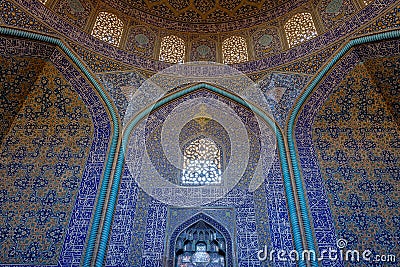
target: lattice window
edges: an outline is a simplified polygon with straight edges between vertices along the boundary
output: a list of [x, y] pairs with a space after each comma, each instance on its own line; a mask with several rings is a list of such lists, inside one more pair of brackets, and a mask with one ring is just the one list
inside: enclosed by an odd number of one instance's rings
[[206, 138], [203, 138], [192, 141], [185, 149], [184, 152], [184, 162], [182, 178], [181, 185], [196, 185], [219, 184], [221, 183], [221, 154], [220, 150], [213, 140]]
[[248, 57], [247, 46], [245, 38], [238, 36], [232, 36], [224, 40], [222, 45], [223, 61], [226, 64], [231, 64], [243, 62], [248, 60]]
[[92, 35], [97, 38], [116, 46], [118, 46], [122, 35], [124, 24], [117, 16], [111, 13], [105, 12], [100, 12], [97, 17], [92, 31]]
[[295, 45], [303, 42], [317, 36], [317, 32], [313, 21], [311, 13], [300, 13], [295, 15], [290, 19], [287, 22], [284, 26], [285, 31], [290, 48]]
[[39, 0], [42, 4], [46, 4], [47, 0]]
[[166, 62], [173, 63], [182, 63], [184, 62], [185, 52], [185, 43], [182, 39], [178, 37], [173, 35], [169, 35], [162, 38], [161, 42], [159, 59]]

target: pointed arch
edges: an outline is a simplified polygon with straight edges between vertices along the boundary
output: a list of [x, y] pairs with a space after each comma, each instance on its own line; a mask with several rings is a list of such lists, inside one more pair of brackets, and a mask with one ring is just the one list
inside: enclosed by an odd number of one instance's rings
[[173, 232], [169, 240], [169, 249], [166, 253], [168, 254], [167, 259], [168, 263], [167, 266], [174, 266], [175, 252], [177, 241], [178, 236], [186, 229], [195, 224], [201, 221], [203, 221], [211, 226], [215, 229], [220, 232], [225, 239], [226, 243], [226, 266], [234, 266], [233, 259], [234, 252], [233, 249], [233, 239], [230, 233], [226, 229], [223, 225], [213, 218], [203, 213], [198, 213], [177, 227]]

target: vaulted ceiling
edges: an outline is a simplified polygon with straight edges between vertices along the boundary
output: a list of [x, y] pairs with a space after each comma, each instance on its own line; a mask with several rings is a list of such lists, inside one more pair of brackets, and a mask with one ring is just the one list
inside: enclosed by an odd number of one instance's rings
[[267, 21], [282, 15], [289, 10], [294, 9], [308, 0], [213, 0], [122, 0], [118, 1], [110, 0], [103, 1], [121, 10], [125, 13], [152, 24], [169, 25], [174, 28], [180, 28], [188, 30], [193, 24], [197, 24], [197, 29], [199, 25], [206, 26], [210, 29], [210, 25], [221, 24], [231, 24], [229, 25], [221, 25], [215, 28], [215, 31], [230, 29], [229, 30], [241, 29], [244, 26], [249, 26]]

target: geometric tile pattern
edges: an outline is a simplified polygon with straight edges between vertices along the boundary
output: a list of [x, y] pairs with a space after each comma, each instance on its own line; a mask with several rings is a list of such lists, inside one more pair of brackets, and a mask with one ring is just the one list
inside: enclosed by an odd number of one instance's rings
[[[259, 238], [259, 248], [260, 250], [267, 246], [268, 251], [277, 250], [291, 251], [294, 250], [291, 226], [287, 216], [288, 212], [288, 208], [286, 202], [285, 188], [282, 182], [283, 181], [281, 165], [277, 158], [273, 163], [268, 173], [263, 173], [266, 177], [264, 184], [259, 188], [263, 190], [255, 190], [254, 195], [255, 209], [256, 215], [257, 231]], [[287, 261], [288, 262], [277, 262], [276, 259], [271, 262], [268, 258], [266, 261], [262, 262], [260, 266], [274, 266], [291, 267], [296, 266], [296, 263]]]
[[127, 42], [126, 45], [126, 49], [133, 52], [137, 53], [145, 57], [151, 57], [153, 56], [156, 39], [156, 35], [154, 32], [143, 26], [136, 26], [130, 28], [128, 34]]
[[0, 115], [1, 113], [0, 122], [2, 126], [0, 130], [0, 143], [8, 132], [14, 119], [19, 112], [27, 96], [30, 92], [31, 87], [38, 77], [42, 70], [45, 63], [44, 60], [33, 58], [19, 58], [12, 57], [8, 58], [0, 58]]
[[369, 25], [360, 31], [360, 34], [370, 33], [373, 32], [377, 32], [400, 27], [400, 5], [396, 5], [390, 10], [385, 14]]
[[[398, 193], [395, 185], [398, 179], [397, 160], [394, 149], [398, 149], [398, 132], [395, 121], [399, 111], [398, 90], [398, 80], [399, 60], [392, 58], [377, 60], [372, 57], [381, 51], [383, 56], [399, 48], [397, 43], [385, 47], [377, 45], [368, 55], [349, 53], [310, 99], [300, 115], [296, 130], [297, 144], [316, 238], [320, 248], [331, 246], [339, 236], [349, 240], [349, 246], [364, 247], [376, 242], [380, 253], [393, 251], [393, 246], [398, 247], [399, 238]], [[1, 88], [17, 88], [21, 80], [21, 95], [15, 97], [2, 91], [1, 102], [13, 107], [7, 119], [9, 126], [3, 134], [14, 131], [13, 121], [17, 114], [25, 114], [23, 96], [35, 93], [27, 91], [39, 75], [42, 62], [26, 58], [40, 51], [40, 58], [49, 58], [52, 63], [47, 63], [46, 68], [56, 68], [76, 96], [76, 104], [84, 103], [87, 109], [85, 114], [91, 118], [92, 138], [84, 168], [79, 169], [80, 184], [76, 191], [71, 191], [70, 208], [70, 219], [59, 224], [64, 230], [49, 231], [44, 227], [43, 242], [28, 242], [30, 237], [25, 235], [29, 226], [7, 232], [7, 222], [0, 228], [0, 248], [4, 247], [7, 242], [15, 242], [15, 257], [19, 257], [21, 263], [29, 264], [41, 261], [57, 265], [79, 266], [82, 256], [106, 156], [110, 134], [110, 124], [108, 116], [94, 90], [65, 57], [50, 46], [22, 40], [6, 40], [0, 37], [0, 52], [7, 55], [16, 53], [12, 60], [0, 66], [9, 68], [20, 67], [19, 74], [6, 74], [6, 80], [15, 82]], [[138, 188], [132, 175], [126, 169], [121, 184], [107, 257], [107, 266], [163, 266], [163, 258], [167, 253], [165, 244], [170, 207], [153, 200]], [[247, 192], [241, 184], [225, 198], [211, 206], [235, 210], [236, 224], [248, 230], [230, 235], [238, 241], [239, 266], [260, 266], [253, 253], [267, 244], [270, 248], [291, 250], [293, 245], [288, 219], [280, 163], [276, 161], [270, 171], [264, 174], [267, 178], [262, 187], [254, 193]], [[73, 40], [82, 44], [79, 52], [95, 72], [128, 69], [122, 62], [151, 70], [163, 69], [168, 65], [128, 53], [98, 41], [49, 13], [46, 8], [35, 0], [15, 0], [33, 13]], [[323, 35], [291, 49], [261, 60], [242, 64], [237, 67], [248, 73], [288, 63], [309, 53], [311, 49], [319, 49], [359, 29], [361, 25], [381, 12], [382, 6], [393, 4], [392, 0], [381, 0], [371, 4], [354, 16], [341, 11], [340, 1], [322, 1], [327, 17], [323, 20], [326, 25], [331, 23], [339, 26]], [[281, 125], [285, 125], [286, 114], [308, 79], [284, 74], [283, 78], [273, 73], [271, 80], [277, 83], [288, 84], [299, 78], [300, 82], [276, 101], [270, 102], [274, 115]], [[40, 20], [28, 15], [9, 1], [0, 3], [1, 23], [44, 32], [52, 32]], [[300, 60], [284, 68], [289, 72], [315, 73], [340, 44], [341, 41], [307, 60]], [[109, 91], [123, 116], [127, 98], [124, 86], [129, 86], [129, 81], [135, 81], [134, 89], [142, 83], [142, 79], [134, 75], [118, 83], [123, 76], [118, 74], [114, 80], [107, 77]], [[399, 6], [395, 8], [361, 31], [365, 33], [399, 27]], [[339, 131], [347, 121], [367, 123], [364, 129], [371, 131], [390, 128], [389, 132], [377, 132], [378, 139], [369, 140], [372, 147], [366, 146], [360, 136], [362, 128], [354, 128], [358, 134]], [[355, 107], [345, 108], [350, 103], [345, 98], [361, 102], [363, 95], [374, 99], [372, 114], [367, 103], [367, 111], [362, 103], [357, 109], [368, 118], [356, 117]], [[32, 199], [33, 203], [47, 207], [52, 194], [51, 189], [48, 199], [44, 193]], [[22, 142], [15, 145], [14, 158], [27, 157]], [[41, 244], [45, 244], [48, 253], [29, 253], [24, 247], [30, 244], [33, 252]], [[229, 221], [225, 215], [203, 211], [209, 217], [219, 221]], [[12, 202], [13, 198], [3, 190], [0, 196], [2, 203]], [[339, 98], [325, 100], [332, 88], [341, 93]], [[354, 182], [354, 188], [342, 188], [340, 183], [347, 185], [347, 178]], [[335, 130], [341, 142], [338, 147], [323, 145], [336, 143]], [[385, 214], [372, 215], [378, 207], [386, 210]], [[14, 219], [7, 214], [1, 217], [0, 225], [5, 221]], [[263, 44], [267, 44], [270, 36], [260, 36]], [[24, 52], [4, 51], [14, 46]], [[268, 99], [270, 84], [266, 82], [265, 92]], [[146, 38], [140, 35], [139, 42], [144, 46]], [[198, 52], [205, 54], [209, 50], [203, 46]], [[16, 172], [29, 172], [29, 165], [25, 170], [21, 167]], [[378, 121], [367, 121], [371, 118], [383, 118], [382, 122]], [[361, 76], [352, 69], [364, 71], [365, 75]], [[314, 117], [318, 128], [312, 129]], [[290, 266], [290, 263], [279, 263], [278, 266]], [[385, 107], [381, 110], [377, 105], [378, 101]], [[329, 20], [333, 13], [338, 20]], [[16, 187], [21, 184], [16, 183], [6, 188]], [[355, 64], [361, 60], [365, 63], [359, 66]], [[33, 224], [38, 224], [40, 220], [35, 219]], [[75, 148], [78, 144], [73, 143], [70, 147]], [[38, 213], [26, 220], [36, 218]], [[25, 226], [22, 221], [17, 226]], [[32, 77], [24, 75], [31, 72]], [[230, 227], [224, 226], [229, 233]], [[31, 186], [29, 190], [38, 190]], [[349, 191], [356, 188], [356, 192]]]
[[[2, 159], [1, 172], [7, 177], [12, 177], [6, 189], [2, 185], [2, 212], [19, 203], [18, 208], [29, 211], [21, 215], [17, 208], [13, 209], [14, 214], [4, 212], [1, 218], [2, 238], [2, 263], [6, 262], [31, 265], [41, 263], [66, 266], [78, 266], [84, 252], [85, 243], [96, 198], [98, 186], [101, 178], [108, 149], [110, 134], [110, 119], [93, 88], [82, 75], [53, 45], [22, 39], [0, 37], [0, 53], [2, 60], [8, 60], [12, 63], [3, 65], [12, 68], [7, 74], [11, 88], [16, 88], [14, 84], [20, 78], [18, 73], [25, 75], [27, 69], [25, 62], [32, 62], [32, 68], [41, 61], [46, 63], [44, 72], [38, 72], [38, 78], [28, 93], [38, 97], [28, 98], [15, 118], [11, 128], [9, 137], [4, 138], [4, 142], [14, 142], [14, 146], [2, 147]], [[11, 241], [14, 245], [9, 249], [5, 248]], [[20, 68], [16, 75], [12, 73], [16, 68]], [[42, 120], [35, 125], [34, 120]], [[10, 156], [14, 163], [9, 163]], [[36, 105], [27, 105], [32, 102]], [[17, 120], [22, 122], [17, 125]]]
[[[382, 254], [395, 253], [396, 244], [399, 237], [399, 212], [400, 190], [396, 185], [400, 178], [400, 138], [400, 131], [390, 107], [385, 100], [382, 94], [383, 88], [376, 85], [366, 66], [371, 67], [372, 72], [383, 70], [384, 65], [398, 65], [391, 69], [391, 73], [387, 73], [386, 79], [398, 79], [400, 57], [376, 59], [365, 64], [358, 64], [333, 91], [331, 95], [317, 114], [313, 129], [313, 141], [320, 165], [322, 175], [338, 237], [348, 240], [348, 248], [360, 250], [373, 249], [377, 253]], [[400, 96], [399, 83], [389, 91], [396, 97]]]
[[[341, 23], [336, 27], [308, 41], [295, 46], [291, 49], [282, 52], [256, 61], [247, 62], [237, 65], [237, 69], [245, 73], [259, 72], [277, 66], [292, 62], [295, 60], [310, 54], [311, 51], [323, 50], [335, 42], [339, 45], [345, 41], [350, 34], [365, 27], [364, 25], [369, 24], [376, 16], [379, 21], [377, 25], [382, 25], [382, 29], [396, 28], [399, 24], [399, 13], [397, 7], [388, 15], [382, 14], [382, 8], [387, 7], [396, 2], [395, 0], [381, 0], [375, 4], [373, 3], [368, 6], [347, 19], [345, 23]], [[296, 72], [296, 69], [301, 70], [305, 73], [309, 73], [308, 66], [314, 68], [327, 62], [317, 54], [312, 56], [313, 58], [309, 60], [306, 58], [298, 61], [294, 64], [290, 64], [290, 69], [286, 69], [285, 71], [292, 71]], [[325, 57], [324, 53], [320, 53]], [[305, 65], [303, 61], [307, 61]], [[320, 64], [315, 64], [316, 61]], [[329, 54], [328, 57], [332, 55], [333, 54]]]
[[210, 39], [198, 39], [194, 41], [193, 41], [191, 45], [190, 58], [191, 61], [207, 61], [216, 62], [217, 47], [216, 42]]
[[324, 26], [328, 29], [335, 27], [339, 24], [344, 22], [350, 16], [357, 11], [354, 1], [350, 0], [322, 0], [318, 5], [319, 14], [323, 22]]
[[324, 48], [325, 49], [314, 54], [296, 61], [291, 62], [284, 66], [277, 68], [276, 71], [291, 72], [307, 74], [315, 74], [332, 55], [336, 52], [340, 45], [340, 43], [336, 43], [334, 44], [330, 44]]
[[100, 55], [94, 52], [74, 43], [70, 43], [72, 48], [94, 73], [105, 72], [120, 71], [129, 70], [133, 68], [128, 65], [122, 63], [108, 58]]
[[[398, 192], [394, 185], [398, 178], [397, 163], [398, 148], [396, 144], [398, 137], [398, 130], [395, 121], [396, 99], [398, 99], [398, 59], [394, 55], [400, 55], [400, 48], [397, 40], [358, 46], [352, 52], [343, 57], [334, 69], [330, 72], [305, 104], [299, 116], [295, 129], [296, 141], [316, 238], [319, 248], [337, 247], [335, 243], [338, 238], [345, 238], [352, 248], [369, 249], [378, 248], [377, 253], [394, 252], [390, 251], [391, 241], [398, 240], [397, 234], [398, 229], [395, 205], [398, 201]], [[377, 207], [387, 210], [385, 214], [376, 211]], [[379, 58], [389, 54], [393, 55], [392, 59]], [[332, 266], [332, 262], [324, 262], [324, 266]], [[386, 101], [388, 93], [393, 102]], [[380, 230], [376, 228], [379, 220]], [[382, 82], [377, 82], [383, 76]], [[379, 136], [384, 139], [375, 139]]]
[[280, 73], [272, 73], [268, 75], [257, 81], [259, 85], [262, 92], [264, 93], [265, 99], [270, 109], [271, 114], [278, 123], [282, 128], [286, 123], [287, 116], [294, 102], [310, 79], [310, 76], [300, 74]]
[[56, 1], [54, 10], [61, 16], [65, 19], [69, 21], [73, 24], [80, 28], [84, 28], [91, 12], [93, 8], [89, 1], [71, 0], [60, 0]]
[[[0, 5], [1, 19], [6, 25], [21, 26], [27, 29], [34, 30], [47, 33], [52, 31], [37, 19], [32, 16], [26, 14], [26, 12], [13, 3], [9, 1], [2, 1]], [[39, 1], [38, 4], [43, 6]]]
[[[244, 0], [202, 0], [162, 1], [142, 0], [138, 1], [128, 0], [123, 0], [117, 2], [106, 0], [105, 2], [121, 11], [123, 10], [132, 17], [138, 17], [145, 23], [159, 27], [168, 27], [178, 31], [182, 31], [203, 32], [212, 30], [221, 32], [238, 29], [255, 25], [270, 20], [271, 18], [281, 14], [283, 10], [292, 10], [297, 7], [306, 2], [306, 0], [298, 0], [292, 1], [280, 0], [276, 1]], [[220, 23], [219, 27], [210, 28], [208, 24], [214, 24]]]
[[278, 52], [282, 49], [282, 45], [280, 40], [279, 37], [279, 33], [277, 28], [273, 27], [274, 28], [268, 28], [260, 30], [256, 32], [252, 35], [252, 40], [253, 42], [255, 55], [256, 59], [260, 59], [265, 57], [271, 54], [274, 54]]
[[144, 81], [145, 80], [141, 75], [134, 71], [127, 72], [122, 72], [102, 73], [98, 73], [97, 76], [99, 78], [103, 85], [110, 95], [114, 103], [117, 108], [120, 118], [123, 119], [129, 102], [131, 98]]
[[111, 136], [111, 119], [98, 94], [91, 84], [84, 78], [82, 73], [75, 68], [61, 53], [55, 52], [50, 59], [56, 67], [71, 84], [71, 85], [85, 104], [90, 114], [94, 128], [93, 139], [92, 143], [86, 163], [78, 193], [67, 229], [62, 252], [59, 261], [60, 265], [76, 266], [80, 265], [80, 262], [86, 247], [86, 238], [90, 229], [90, 223], [94, 209], [99, 186], [104, 173], [104, 166], [108, 155]]
[[[1, 208], [0, 229], [1, 255], [2, 263], [51, 264], [57, 264], [66, 230], [78, 192], [93, 136], [93, 128], [91, 118], [86, 107], [65, 79], [55, 68], [52, 64], [46, 64], [35, 82], [28, 89], [29, 93], [15, 117], [1, 148], [0, 174], [3, 178], [0, 183], [0, 202]], [[17, 68], [11, 69], [20, 75], [25, 74], [19, 70], [19, 66], [25, 67], [24, 60], [13, 59], [19, 63]], [[7, 82], [18, 82], [18, 77]]]
[[131, 259], [142, 250], [143, 243], [144, 229], [139, 226], [141, 221], [145, 220], [149, 203], [149, 197], [142, 191], [138, 187], [135, 181], [135, 177], [131, 175], [127, 167], [125, 165], [119, 192], [118, 204], [114, 213], [112, 230], [108, 247], [106, 262], [106, 266], [140, 266], [141, 262]]

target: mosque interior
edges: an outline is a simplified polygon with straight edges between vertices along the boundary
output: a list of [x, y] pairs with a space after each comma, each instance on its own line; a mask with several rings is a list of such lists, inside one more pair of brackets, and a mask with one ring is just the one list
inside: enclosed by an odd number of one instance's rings
[[400, 2], [394, 0], [17, 0], [0, 0], [0, 134], [0, 266], [15, 267], [27, 266], [186, 267], [237, 267], [398, 266], [400, 241], [400, 126]]

